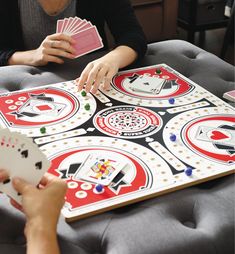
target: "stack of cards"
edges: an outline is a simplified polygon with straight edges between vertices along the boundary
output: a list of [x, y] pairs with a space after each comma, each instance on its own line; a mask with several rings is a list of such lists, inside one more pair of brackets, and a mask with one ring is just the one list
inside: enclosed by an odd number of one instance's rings
[[18, 133], [12, 132], [6, 129], [0, 129], [0, 169], [5, 169], [9, 175], [9, 179], [0, 184], [0, 190], [6, 194], [11, 197], [19, 203], [21, 203], [21, 197], [15, 190], [12, 185], [11, 181], [13, 177], [19, 177], [35, 186], [37, 186], [45, 172], [47, 171], [50, 166], [50, 163], [44, 154], [39, 149], [37, 145], [33, 143], [31, 139], [23, 135]]
[[56, 32], [59, 33], [64, 33], [71, 36], [76, 42], [76, 44], [72, 46], [76, 49], [76, 52], [75, 57], [79, 57], [86, 54], [101, 48], [103, 47], [102, 39], [101, 38], [96, 27], [97, 26], [92, 25], [92, 23], [87, 21], [88, 20], [83, 20], [77, 17], [69, 17], [71, 18], [66, 18], [62, 20], [58, 20], [57, 23], [57, 27]]
[[97, 184], [101, 184], [105, 186], [109, 185], [112, 181], [117, 175], [117, 174], [127, 166], [127, 164], [122, 161], [118, 161], [113, 158], [108, 157], [106, 154], [98, 153], [94, 153], [96, 154], [90, 154], [82, 164], [74, 177], [74, 179], [81, 179]]
[[148, 75], [144, 75], [136, 78], [131, 81], [130, 82], [130, 88], [132, 91], [148, 93], [158, 94], [161, 90], [166, 80], [164, 79], [153, 77]]
[[234, 90], [224, 93], [223, 98], [224, 98], [232, 102], [235, 102], [235, 90]]

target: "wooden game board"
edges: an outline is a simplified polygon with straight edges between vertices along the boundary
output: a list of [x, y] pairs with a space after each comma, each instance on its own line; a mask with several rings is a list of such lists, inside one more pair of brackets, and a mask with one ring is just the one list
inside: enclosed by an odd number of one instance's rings
[[[114, 77], [109, 91], [100, 91], [95, 95], [89, 94], [84, 98], [78, 91], [73, 81], [0, 95], [0, 126], [11, 130], [20, 132], [34, 139], [34, 141], [52, 162], [49, 172], [67, 181], [69, 189], [66, 198], [66, 203], [62, 211], [67, 221], [84, 218], [99, 213], [174, 191], [206, 181], [234, 173], [235, 165], [235, 109], [165, 64], [121, 72]], [[74, 179], [75, 174], [86, 157], [98, 151], [118, 158], [126, 163], [126, 167], [117, 175], [109, 186], [105, 186], [101, 192], [96, 191], [94, 183]], [[160, 83], [153, 93], [133, 90], [134, 85], [139, 88], [143, 84], [153, 87], [155, 82]], [[46, 133], [42, 134], [40, 130], [42, 126], [46, 126]], [[86, 103], [90, 103], [90, 110], [83, 109]], [[185, 169], [192, 169], [192, 174], [186, 175]]]

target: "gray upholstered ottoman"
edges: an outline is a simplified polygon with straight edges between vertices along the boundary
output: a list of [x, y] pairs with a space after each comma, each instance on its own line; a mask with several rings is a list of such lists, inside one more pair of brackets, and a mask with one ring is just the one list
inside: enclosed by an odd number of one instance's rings
[[[61, 217], [58, 228], [59, 241], [62, 253], [70, 254], [93, 253], [124, 254], [203, 254], [234, 254], [234, 176], [230, 176], [153, 199], [76, 222], [67, 225]], [[215, 56], [200, 49], [186, 42], [174, 40], [149, 45], [149, 49], [145, 58], [138, 66], [150, 65], [160, 63], [166, 63], [172, 67], [221, 98], [225, 91], [234, 89], [234, 67], [226, 63]], [[2, 91], [18, 89], [65, 80], [74, 79], [81, 71], [88, 61], [98, 56], [94, 54], [80, 59], [75, 63], [68, 62], [66, 67], [51, 65], [48, 69], [20, 66], [4, 67], [0, 69], [0, 81]], [[6, 254], [25, 253], [25, 240], [23, 236], [24, 216], [9, 205], [6, 197], [0, 196], [0, 254]]]

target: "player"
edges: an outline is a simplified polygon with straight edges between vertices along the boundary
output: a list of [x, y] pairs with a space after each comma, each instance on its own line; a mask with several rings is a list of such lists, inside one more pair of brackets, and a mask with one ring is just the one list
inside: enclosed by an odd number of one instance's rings
[[73, 46], [74, 41], [70, 36], [63, 34], [55, 34], [57, 20], [72, 16], [77, 16], [87, 20], [96, 26], [101, 36], [106, 50], [108, 49], [107, 40], [105, 35], [104, 26], [106, 21], [116, 41], [116, 47], [104, 56], [88, 64], [77, 80], [79, 91], [85, 86], [86, 91], [95, 93], [102, 82], [104, 84], [104, 88], [108, 88], [111, 80], [118, 70], [134, 62], [137, 58], [141, 58], [145, 54], [146, 48], [146, 41], [142, 30], [137, 21], [129, 0], [53, 0], [26, 0], [22, 1], [14, 0], [2, 0], [0, 11], [0, 28], [1, 32], [0, 45], [0, 65], [19, 65], [17, 64], [36, 66], [42, 66], [46, 65], [50, 62], [60, 64], [64, 63], [64, 58], [73, 59], [75, 52]]
[[[41, 190], [18, 178], [13, 179], [12, 183], [15, 189], [20, 193], [21, 193], [23, 198], [22, 207], [17, 203], [13, 200], [11, 200], [12, 205], [18, 209], [24, 212], [26, 217], [26, 224], [24, 232], [27, 240], [27, 254], [55, 254], [59, 253], [59, 249], [57, 241], [56, 231], [59, 214], [62, 207], [64, 203], [64, 198], [66, 190], [66, 183], [63, 181], [47, 173], [43, 178], [40, 183]], [[8, 178], [6, 171], [0, 170], [0, 182], [2, 182]]]

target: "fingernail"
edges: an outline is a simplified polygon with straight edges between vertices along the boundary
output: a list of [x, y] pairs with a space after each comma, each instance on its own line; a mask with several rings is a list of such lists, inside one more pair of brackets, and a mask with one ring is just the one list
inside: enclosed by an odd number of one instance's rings
[[2, 170], [0, 170], [0, 179], [1, 181], [5, 179], [7, 176], [7, 175], [6, 171]]

